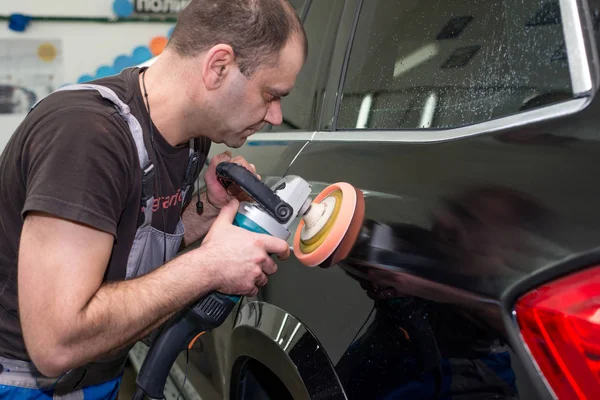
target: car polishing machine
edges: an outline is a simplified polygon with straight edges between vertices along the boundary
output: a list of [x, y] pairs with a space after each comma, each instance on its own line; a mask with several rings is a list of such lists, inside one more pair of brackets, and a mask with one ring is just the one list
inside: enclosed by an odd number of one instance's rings
[[[330, 185], [312, 200], [310, 184], [298, 176], [285, 176], [269, 188], [247, 169], [235, 163], [223, 162], [218, 165], [216, 170], [217, 176], [224, 187], [236, 184], [251, 197], [252, 201], [241, 202], [233, 224], [247, 230], [288, 240], [291, 225], [300, 217], [293, 241], [293, 254], [303, 265], [327, 267], [337, 263], [347, 257], [358, 237], [364, 220], [365, 208], [362, 192], [345, 182]], [[164, 399], [164, 388], [170, 369], [181, 351], [191, 348], [198, 337], [222, 324], [239, 301], [241, 297], [214, 292], [202, 298], [191, 306], [187, 307], [163, 325], [152, 343], [136, 380], [137, 390], [134, 399], [141, 399], [145, 396], [155, 399]]]

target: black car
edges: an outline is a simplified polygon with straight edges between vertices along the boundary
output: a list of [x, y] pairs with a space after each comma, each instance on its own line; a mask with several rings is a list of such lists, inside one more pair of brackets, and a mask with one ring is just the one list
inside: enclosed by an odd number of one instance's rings
[[[285, 175], [298, 175], [311, 183], [314, 195], [333, 182], [347, 181], [365, 193], [367, 236], [361, 237], [347, 259], [329, 268], [305, 268], [293, 257], [279, 264], [279, 270], [256, 298], [245, 298], [224, 325], [197, 341], [191, 352], [185, 396], [195, 391], [204, 399], [586, 399], [600, 399], [600, 119], [598, 55], [600, 2], [596, 0], [293, 0], [309, 38], [309, 57], [292, 94], [283, 101], [284, 124], [256, 133], [238, 153], [255, 164], [265, 183], [272, 184]], [[181, 355], [177, 367], [185, 369], [185, 354]], [[224, 151], [215, 145], [211, 153]]]

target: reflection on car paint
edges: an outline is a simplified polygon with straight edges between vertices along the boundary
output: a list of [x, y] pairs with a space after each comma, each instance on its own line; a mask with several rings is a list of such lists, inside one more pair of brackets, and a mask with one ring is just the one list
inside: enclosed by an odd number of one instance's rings
[[430, 229], [403, 224], [366, 223], [365, 229], [390, 231], [377, 236], [372, 232], [368, 233], [370, 243], [358, 243], [349, 257], [348, 264], [372, 264], [400, 272], [408, 272], [417, 277], [425, 278], [497, 299], [506, 285], [531, 272], [539, 264], [565, 256], [569, 252], [544, 234], [552, 223], [552, 215], [541, 204], [522, 193], [507, 188], [487, 187], [474, 189], [446, 202], [445, 206], [433, 214], [433, 222]]
[[[234, 359], [238, 359], [234, 374], [244, 374], [242, 364], [253, 358], [267, 364], [272, 361], [272, 357], [277, 357], [276, 348], [284, 352], [294, 364], [311, 399], [319, 399], [342, 400], [347, 398], [325, 350], [311, 332], [295, 317], [281, 309], [268, 303], [253, 301], [242, 306], [234, 327], [234, 336], [242, 337], [258, 330], [267, 339], [269, 344], [260, 349], [255, 350], [261, 354], [250, 357], [246, 354], [238, 356], [234, 354]], [[234, 385], [233, 391], [237, 394], [241, 388]], [[286, 371], [274, 371], [283, 375]], [[240, 376], [235, 382], [243, 380]], [[281, 375], [279, 379], [286, 379]]]
[[404, 297], [385, 300], [376, 300], [375, 305], [375, 317], [363, 335], [353, 343], [336, 366], [336, 370], [350, 399], [430, 399], [451, 397], [455, 399], [492, 398], [517, 399], [516, 380], [507, 346], [488, 328], [481, 326], [465, 313], [458, 311], [455, 307], [414, 297]]
[[[436, 214], [431, 230], [405, 224], [387, 226], [367, 220], [364, 229], [370, 230], [363, 242], [358, 243], [349, 258], [342, 265], [347, 274], [357, 281], [374, 302], [374, 317], [366, 330], [349, 348], [335, 367], [350, 399], [462, 398], [518, 398], [515, 374], [502, 326], [500, 305], [489, 297], [497, 294], [497, 289], [519, 276], [528, 273], [518, 261], [549, 252], [556, 256], [560, 249], [540, 239], [541, 228], [550, 221], [549, 214], [539, 203], [522, 193], [500, 187], [485, 187], [471, 190], [451, 200]], [[461, 286], [469, 289], [477, 288], [481, 295], [461, 290]]]

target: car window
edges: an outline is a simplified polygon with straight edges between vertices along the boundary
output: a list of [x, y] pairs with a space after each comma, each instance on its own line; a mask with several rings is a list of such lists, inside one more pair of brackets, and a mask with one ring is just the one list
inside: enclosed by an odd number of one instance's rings
[[337, 124], [337, 129], [388, 129], [451, 128], [484, 121], [571, 98], [572, 92], [558, 1], [536, 0], [506, 0], [497, 2], [476, 0], [370, 0], [363, 3], [354, 39], [342, 93]]
[[344, 0], [328, 0], [326, 1], [312, 1], [305, 18], [304, 25], [308, 41], [309, 53], [306, 62], [298, 76], [293, 90], [286, 98], [282, 99], [283, 124], [279, 126], [272, 127], [272, 131], [306, 130], [315, 129], [318, 117], [319, 102], [322, 98], [336, 35], [344, 4]]

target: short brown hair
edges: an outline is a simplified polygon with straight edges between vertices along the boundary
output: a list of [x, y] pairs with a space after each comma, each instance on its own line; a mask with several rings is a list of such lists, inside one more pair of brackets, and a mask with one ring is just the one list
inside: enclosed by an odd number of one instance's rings
[[308, 48], [306, 35], [293, 7], [285, 0], [193, 0], [180, 14], [169, 43], [178, 54], [184, 57], [192, 57], [220, 43], [230, 45], [233, 49], [241, 72], [246, 76], [250, 76], [263, 64], [273, 65], [277, 60], [273, 56], [278, 54], [294, 33], [299, 34], [304, 46], [304, 58], [306, 59]]

